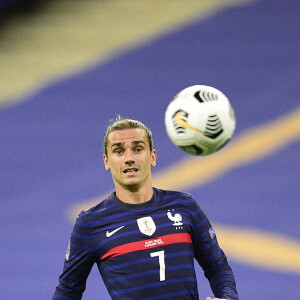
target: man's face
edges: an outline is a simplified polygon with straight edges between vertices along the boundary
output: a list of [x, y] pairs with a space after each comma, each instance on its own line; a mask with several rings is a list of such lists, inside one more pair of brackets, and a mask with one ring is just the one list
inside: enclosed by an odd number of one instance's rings
[[107, 151], [107, 157], [104, 153], [103, 157], [106, 171], [110, 170], [116, 187], [121, 186], [126, 189], [133, 190], [139, 189], [141, 187], [151, 180], [151, 166], [156, 166], [156, 152], [154, 149], [150, 152], [149, 144], [147, 138], [145, 130], [138, 128], [131, 129], [128, 129], [112, 131], [108, 136]]

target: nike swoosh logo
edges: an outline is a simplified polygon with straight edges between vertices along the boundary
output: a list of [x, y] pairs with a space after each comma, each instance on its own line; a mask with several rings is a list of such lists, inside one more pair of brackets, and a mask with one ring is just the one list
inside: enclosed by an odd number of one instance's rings
[[112, 231], [109, 232], [108, 230], [106, 233], [106, 237], [110, 237], [111, 236], [124, 227], [125, 226], [120, 226], [122, 227], [117, 228]]
[[178, 112], [174, 117], [174, 119], [177, 124], [182, 126], [182, 127], [190, 129], [198, 132], [202, 133], [204, 132], [192, 126], [185, 121], [181, 118], [184, 114], [182, 112]]

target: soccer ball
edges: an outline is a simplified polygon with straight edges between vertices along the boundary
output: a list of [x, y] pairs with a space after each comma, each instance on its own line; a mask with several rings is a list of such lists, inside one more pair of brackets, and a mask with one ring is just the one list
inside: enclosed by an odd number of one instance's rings
[[206, 155], [214, 153], [224, 146], [231, 138], [235, 129], [235, 118], [234, 111], [227, 97], [220, 91], [214, 87], [203, 85], [193, 85], [179, 92], [169, 104], [165, 113], [165, 125], [168, 136], [174, 144], [185, 152], [195, 155]]

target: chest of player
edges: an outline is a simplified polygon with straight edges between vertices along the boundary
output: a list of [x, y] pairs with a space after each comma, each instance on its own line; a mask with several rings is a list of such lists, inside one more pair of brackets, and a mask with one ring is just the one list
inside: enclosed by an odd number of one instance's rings
[[102, 237], [101, 248], [99, 252], [99, 259], [103, 261], [103, 260], [117, 256], [123, 255], [127, 253], [155, 248], [175, 244], [179, 244], [183, 243], [192, 244], [191, 238], [192, 222], [190, 215], [182, 211], [173, 209], [162, 211], [155, 211], [151, 213], [134, 213], [124, 214], [112, 223], [107, 225], [105, 232], [102, 232]]

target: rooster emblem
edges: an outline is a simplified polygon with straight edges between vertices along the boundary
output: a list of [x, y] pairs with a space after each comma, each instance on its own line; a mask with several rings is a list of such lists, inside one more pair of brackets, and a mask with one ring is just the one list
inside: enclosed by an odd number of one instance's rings
[[176, 231], [178, 229], [182, 229], [182, 224], [183, 226], [182, 220], [182, 216], [178, 213], [173, 214], [175, 215], [171, 214], [174, 212], [174, 209], [172, 209], [172, 213], [170, 210], [168, 210], [167, 215], [169, 219], [170, 220], [174, 222], [172, 225], [176, 227]]

